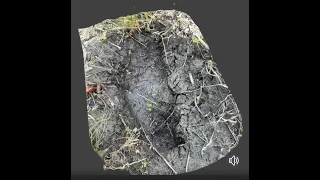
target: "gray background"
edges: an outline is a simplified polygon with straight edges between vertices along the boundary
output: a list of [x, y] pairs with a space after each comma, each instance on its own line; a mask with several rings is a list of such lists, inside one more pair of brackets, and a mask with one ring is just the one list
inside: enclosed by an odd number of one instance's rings
[[[86, 107], [85, 82], [83, 60], [80, 38], [77, 29], [90, 26], [106, 19], [110, 19], [145, 11], [164, 9], [165, 10], [174, 9], [182, 11], [190, 15], [194, 22], [198, 25], [210, 48], [211, 52], [217, 63], [218, 68], [230, 89], [235, 99], [243, 118], [244, 133], [239, 145], [225, 157], [217, 162], [200, 170], [189, 173], [191, 174], [242, 175], [249, 174], [249, 0], [188, 0], [98, 0], [71, 0], [71, 170], [72, 174], [96, 174], [102, 172], [102, 161], [91, 147], [88, 135], [88, 127]], [[228, 158], [234, 155], [240, 158], [240, 163], [234, 167], [228, 163]], [[124, 172], [114, 171], [106, 174], [122, 173]]]

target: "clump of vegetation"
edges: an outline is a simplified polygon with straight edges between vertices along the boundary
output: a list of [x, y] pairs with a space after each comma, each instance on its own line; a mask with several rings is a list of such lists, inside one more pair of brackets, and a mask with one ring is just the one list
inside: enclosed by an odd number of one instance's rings
[[[106, 42], [108, 37], [108, 32], [110, 32], [114, 30], [118, 30], [123, 33], [125, 33], [125, 37], [127, 38], [131, 36], [134, 32], [139, 31], [137, 32], [141, 33], [141, 28], [144, 27], [149, 27], [149, 23], [151, 19], [151, 13], [147, 12], [143, 12], [145, 13], [142, 13], [120, 17], [116, 19], [111, 23], [109, 22], [101, 24], [96, 25], [95, 24], [94, 29], [100, 33], [99, 40], [102, 44]], [[81, 30], [80, 35], [84, 34]]]
[[200, 39], [197, 37], [193, 37], [192, 41], [194, 41], [192, 42], [198, 45], [201, 43]]
[[198, 46], [199, 48], [200, 44], [203, 45], [206, 49], [210, 49], [209, 48], [207, 44], [203, 39], [198, 36], [194, 36], [192, 39], [192, 42]]
[[152, 104], [148, 103], [147, 105], [147, 109], [150, 113], [152, 110]]
[[89, 134], [94, 151], [95, 151], [99, 154], [102, 154], [101, 149], [100, 151], [102, 144], [103, 146], [103, 141], [104, 141], [107, 135], [106, 129], [102, 127], [106, 127], [107, 125], [108, 119], [110, 119], [111, 115], [110, 113], [104, 113], [104, 114], [97, 116], [94, 119], [90, 114], [89, 117]]
[[84, 34], [84, 30], [80, 30], [79, 32], [80, 36], [83, 36]]
[[138, 14], [140, 20], [141, 19], [144, 21], [149, 21], [152, 17], [151, 13], [149, 12], [145, 12]]
[[117, 170], [115, 169], [123, 170], [129, 168], [134, 165], [139, 163], [145, 161], [145, 159], [141, 153], [140, 153], [142, 146], [145, 142], [140, 139], [140, 129], [139, 129], [135, 127], [133, 128], [126, 124], [126, 123], [120, 114], [120, 118], [124, 127], [124, 132], [123, 137], [118, 138], [115, 140], [117, 141], [112, 143], [109, 147], [102, 151], [97, 151], [98, 154], [103, 158], [105, 163], [104, 168], [106, 170], [110, 169], [111, 170]]
[[211, 60], [208, 61], [208, 67], [207, 65], [208, 69], [212, 69], [213, 67], [213, 61]]
[[100, 39], [99, 39], [101, 43], [105, 43], [107, 39], [108, 34], [106, 33], [108, 32], [103, 32], [101, 36], [100, 35]]
[[[127, 32], [126, 37], [128, 37], [132, 35], [135, 31], [137, 31], [141, 32], [141, 28], [144, 27], [149, 27], [149, 23], [151, 19], [151, 13], [147, 12], [143, 12], [145, 13], [134, 14], [136, 15], [131, 15], [120, 17], [115, 20], [115, 24], [121, 29], [126, 32]], [[114, 27], [114, 25], [109, 25], [110, 27]]]
[[123, 29], [128, 29], [135, 28], [139, 22], [138, 16], [136, 13], [135, 15], [131, 15], [117, 18], [115, 21], [116, 24], [120, 27], [125, 28]]
[[142, 160], [142, 166], [140, 167], [145, 168], [146, 168], [148, 163], [144, 160], [143, 162]]
[[126, 135], [125, 137], [126, 141], [123, 146], [124, 147], [133, 148], [134, 144], [135, 146], [139, 140], [140, 132], [137, 128], [131, 129], [128, 127], [126, 129]]

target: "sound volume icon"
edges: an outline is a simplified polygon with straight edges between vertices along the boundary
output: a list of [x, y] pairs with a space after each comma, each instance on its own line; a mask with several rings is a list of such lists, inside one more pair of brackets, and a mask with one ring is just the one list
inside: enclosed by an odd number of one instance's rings
[[229, 157], [229, 163], [233, 165], [234, 166], [238, 164], [239, 164], [239, 158], [234, 156], [233, 155], [230, 159]]

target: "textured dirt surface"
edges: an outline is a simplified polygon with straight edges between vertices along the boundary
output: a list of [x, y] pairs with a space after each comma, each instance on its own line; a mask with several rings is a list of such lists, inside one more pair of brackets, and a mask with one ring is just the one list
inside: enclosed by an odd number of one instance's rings
[[105, 170], [120, 169], [128, 170], [132, 174], [178, 174], [193, 171], [216, 162], [230, 152], [239, 142], [243, 130], [241, 116], [234, 100], [216, 65], [208, 47], [198, 27], [187, 14], [177, 11], [159, 11], [142, 13], [113, 20], [106, 20], [93, 26], [79, 30], [83, 49], [86, 86], [98, 90], [87, 93], [88, 100], [87, 104], [90, 133], [94, 150], [105, 160]]

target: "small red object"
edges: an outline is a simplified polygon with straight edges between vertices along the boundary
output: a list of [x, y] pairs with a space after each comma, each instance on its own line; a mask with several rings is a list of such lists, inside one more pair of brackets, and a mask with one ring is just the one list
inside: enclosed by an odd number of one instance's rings
[[96, 88], [94, 87], [88, 87], [90, 88], [86, 88], [86, 92], [89, 93], [91, 93], [96, 92]]

